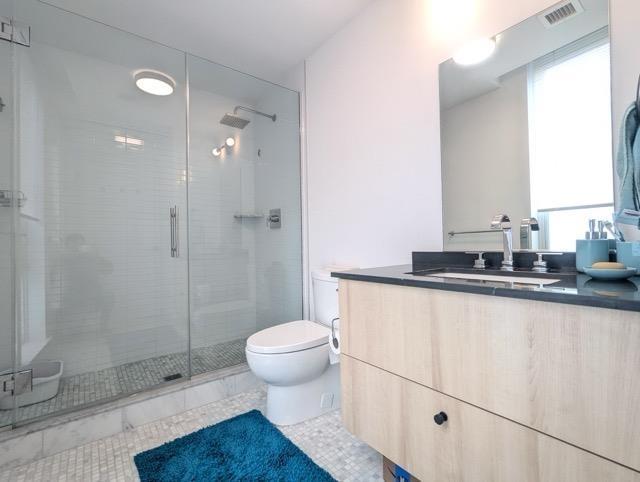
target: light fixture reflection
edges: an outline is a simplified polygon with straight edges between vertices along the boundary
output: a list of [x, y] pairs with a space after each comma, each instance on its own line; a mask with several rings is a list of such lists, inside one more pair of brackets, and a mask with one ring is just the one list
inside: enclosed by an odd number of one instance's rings
[[225, 143], [218, 147], [216, 147], [212, 149], [212, 153], [215, 157], [219, 157], [224, 149], [230, 148], [234, 146], [236, 142], [234, 138], [230, 137], [229, 137], [225, 139]]
[[479, 38], [467, 43], [460, 48], [453, 57], [455, 63], [462, 66], [468, 66], [477, 64], [486, 60], [492, 55], [496, 47], [496, 43], [495, 39], [485, 38]]
[[127, 145], [140, 146], [144, 145], [144, 141], [141, 139], [130, 137], [129, 136], [115, 135], [114, 137], [114, 141]]

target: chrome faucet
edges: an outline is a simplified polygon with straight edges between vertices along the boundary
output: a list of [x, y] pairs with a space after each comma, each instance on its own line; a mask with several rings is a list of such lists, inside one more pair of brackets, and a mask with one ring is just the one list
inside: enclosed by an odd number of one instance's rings
[[512, 229], [510, 218], [505, 214], [498, 214], [492, 219], [490, 227], [493, 230], [501, 230], [503, 235], [503, 258], [501, 270], [509, 271], [513, 271], [513, 252]]

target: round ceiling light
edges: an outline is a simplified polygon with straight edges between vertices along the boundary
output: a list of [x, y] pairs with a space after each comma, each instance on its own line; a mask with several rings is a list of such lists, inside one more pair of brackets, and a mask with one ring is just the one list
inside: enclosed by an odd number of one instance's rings
[[233, 147], [235, 144], [235, 139], [231, 137], [228, 137], [225, 141], [226, 146], [231, 147]]
[[177, 83], [169, 76], [160, 72], [151, 70], [144, 70], [135, 73], [134, 77], [136, 85], [140, 90], [153, 95], [162, 96], [167, 96], [172, 94]]
[[221, 155], [221, 149], [216, 147], [217, 148], [213, 148], [212, 153], [213, 155], [217, 157]]
[[468, 66], [477, 64], [489, 58], [494, 52], [496, 47], [496, 43], [494, 39], [486, 38], [478, 38], [466, 44], [459, 49], [453, 57], [454, 62], [463, 66]]

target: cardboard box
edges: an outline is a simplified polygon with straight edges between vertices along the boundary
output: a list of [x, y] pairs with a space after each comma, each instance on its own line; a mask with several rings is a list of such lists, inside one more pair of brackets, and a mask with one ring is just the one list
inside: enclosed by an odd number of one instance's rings
[[[383, 456], [383, 478], [384, 482], [420, 482], [420, 480], [414, 477], [409, 474], [388, 458]], [[405, 476], [406, 474], [408, 478]]]

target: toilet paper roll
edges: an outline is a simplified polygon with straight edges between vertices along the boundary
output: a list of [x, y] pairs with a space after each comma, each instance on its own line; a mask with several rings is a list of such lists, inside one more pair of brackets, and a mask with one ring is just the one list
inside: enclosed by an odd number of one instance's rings
[[329, 345], [331, 350], [330, 357], [330, 363], [334, 364], [339, 362], [340, 348], [340, 343], [339, 322], [335, 320], [332, 332], [329, 335]]

